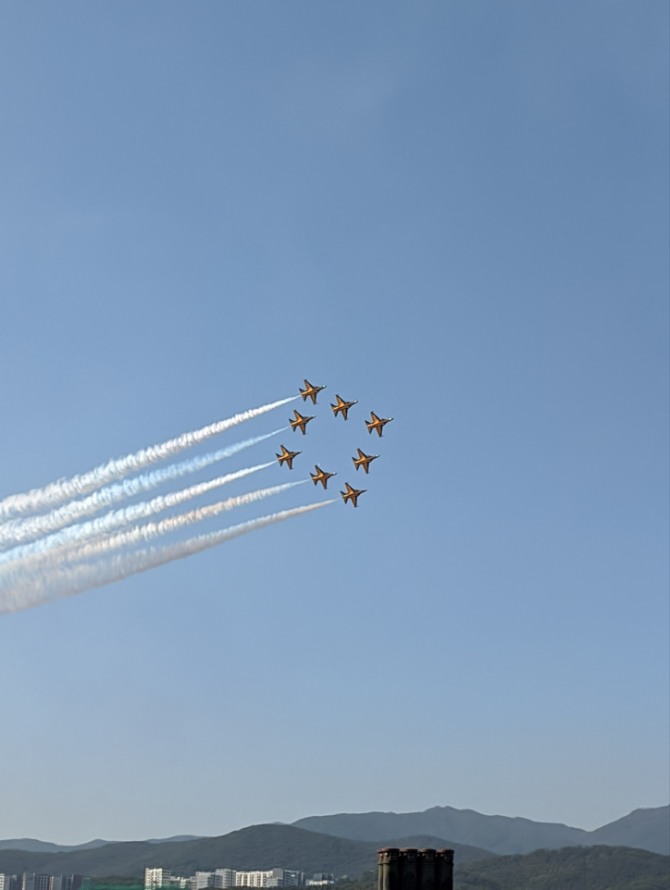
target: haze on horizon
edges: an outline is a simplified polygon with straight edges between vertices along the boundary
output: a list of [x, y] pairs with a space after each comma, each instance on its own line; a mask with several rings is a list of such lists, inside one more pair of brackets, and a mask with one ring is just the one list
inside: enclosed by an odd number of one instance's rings
[[[297, 392], [304, 378], [325, 385], [306, 437], [288, 430], [225, 460], [226, 474], [273, 460], [280, 442], [303, 451], [292, 471], [274, 464], [257, 474], [259, 488], [305, 479], [314, 462], [367, 491], [356, 510], [337, 503], [120, 582], [0, 618], [3, 732], [0, 747], [0, 838], [34, 837], [57, 843], [223, 834], [248, 825], [338, 812], [419, 811], [437, 805], [593, 828], [668, 801], [668, 6], [660, 0], [639, 4], [540, 0], [402, 3], [195, 4], [29, 0], [0, 7], [2, 141], [0, 387], [3, 423], [0, 498], [36, 488]], [[198, 456], [287, 426], [293, 403], [192, 449]], [[273, 498], [272, 510], [290, 510], [320, 498], [310, 482]], [[202, 524], [207, 533], [260, 515], [248, 506]], [[380, 456], [363, 481], [350, 462], [357, 445]], [[378, 441], [362, 425], [370, 410], [394, 419]], [[329, 411], [336, 394], [358, 401], [346, 423]], [[251, 490], [243, 478], [230, 486], [231, 497]], [[215, 477], [209, 466], [187, 484]]]

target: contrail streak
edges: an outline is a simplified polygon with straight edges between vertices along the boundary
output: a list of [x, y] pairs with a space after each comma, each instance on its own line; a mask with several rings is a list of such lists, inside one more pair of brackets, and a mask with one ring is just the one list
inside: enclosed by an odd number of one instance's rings
[[281, 521], [310, 512], [336, 502], [336, 498], [325, 501], [286, 510], [259, 518], [222, 530], [205, 534], [164, 547], [151, 547], [128, 554], [121, 554], [100, 564], [86, 564], [59, 570], [45, 577], [38, 577], [29, 582], [11, 587], [0, 595], [0, 612], [15, 611], [37, 605], [57, 596], [73, 595], [97, 587], [104, 586], [175, 560], [187, 557], [216, 546], [226, 541]]
[[96, 519], [77, 525], [73, 525], [26, 545], [16, 547], [0, 555], [0, 565], [33, 559], [43, 554], [48, 554], [57, 547], [61, 553], [64, 546], [77, 546], [108, 533], [114, 529], [146, 518], [200, 496], [214, 489], [245, 477], [273, 465], [276, 461], [272, 461], [247, 468], [165, 495], [118, 510], [112, 511]]
[[238, 414], [191, 432], [184, 433], [177, 437], [160, 444], [149, 447], [124, 457], [111, 460], [86, 473], [53, 482], [44, 487], [27, 492], [9, 496], [0, 502], [0, 518], [42, 511], [77, 496], [84, 495], [131, 473], [137, 472], [154, 463], [173, 456], [188, 448], [241, 423], [259, 416], [300, 397], [292, 396]]
[[13, 546], [67, 526], [79, 519], [93, 514], [125, 499], [150, 490], [166, 482], [200, 470], [280, 433], [287, 428], [282, 428], [271, 433], [248, 439], [208, 454], [194, 457], [187, 460], [145, 473], [137, 477], [119, 482], [105, 487], [80, 500], [73, 501], [43, 515], [21, 519], [6, 520], [0, 527], [0, 547]]
[[[307, 480], [301, 480], [258, 490], [226, 499], [213, 504], [194, 509], [182, 514], [155, 522], [149, 522], [115, 534], [98, 541], [79, 543], [73, 551], [64, 555], [68, 562], [80, 561], [99, 557], [112, 550], [150, 541], [241, 506], [245, 506], [281, 493], [299, 485], [306, 484]], [[63, 552], [56, 549], [48, 554], [54, 564], [63, 562]], [[25, 568], [19, 565], [18, 570]]]

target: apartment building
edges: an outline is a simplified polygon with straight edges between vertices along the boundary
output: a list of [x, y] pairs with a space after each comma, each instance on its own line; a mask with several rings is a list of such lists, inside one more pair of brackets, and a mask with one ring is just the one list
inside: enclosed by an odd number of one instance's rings
[[90, 882], [90, 879], [81, 875], [52, 875], [26, 872], [20, 875], [0, 874], [0, 890], [85, 890]]
[[[176, 886], [190, 890], [229, 890], [240, 887], [247, 888], [288, 888], [293, 887], [302, 888], [308, 883], [312, 886], [322, 886], [333, 883], [332, 875], [315, 875], [313, 880], [306, 882], [304, 873], [282, 868], [276, 868], [264, 870], [237, 870], [229, 868], [219, 868], [212, 871], [198, 871], [189, 878], [173, 876], [169, 870], [160, 868], [145, 868], [145, 890], [159, 890], [166, 887]], [[59, 890], [59, 888], [48, 888], [48, 890]]]
[[[158, 890], [163, 887], [169, 887], [175, 890], [183, 890], [187, 885], [189, 881], [187, 878], [173, 875], [169, 869], [159, 868], [145, 868], [144, 885], [145, 890]], [[50, 888], [50, 890], [57, 890], [57, 888]]]

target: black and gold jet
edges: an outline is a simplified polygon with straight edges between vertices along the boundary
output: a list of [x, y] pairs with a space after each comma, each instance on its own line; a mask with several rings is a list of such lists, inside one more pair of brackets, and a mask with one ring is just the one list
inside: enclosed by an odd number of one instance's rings
[[353, 405], [357, 404], [357, 400], [351, 401], [343, 400], [339, 394], [336, 394], [336, 404], [331, 403], [331, 409], [336, 417], [340, 412], [346, 421], [348, 417], [348, 411]]
[[276, 456], [280, 465], [286, 463], [289, 469], [293, 469], [293, 461], [295, 457], [301, 453], [300, 451], [291, 451], [287, 449], [284, 445], [280, 445], [282, 450], [280, 454], [276, 454]]
[[383, 426], [394, 419], [392, 418], [381, 418], [376, 415], [375, 412], [371, 411], [371, 421], [365, 421], [369, 432], [371, 435], [374, 429], [376, 430], [380, 438], [382, 435]]
[[315, 417], [313, 416], [304, 416], [299, 413], [296, 408], [294, 409], [295, 419], [289, 419], [290, 425], [294, 432], [299, 428], [304, 435], [306, 431], [306, 426], [309, 421]]
[[357, 501], [359, 496], [367, 490], [359, 490], [352, 487], [349, 483], [345, 483], [346, 491], [339, 491], [342, 497], [345, 504], [349, 501], [352, 501], [353, 507], [357, 507]]
[[358, 448], [358, 459], [354, 456], [351, 458], [357, 471], [361, 466], [367, 475], [369, 471], [369, 465], [373, 460], [377, 459], [380, 455], [367, 455], [362, 449]]
[[320, 482], [322, 483], [324, 489], [326, 490], [328, 479], [338, 474], [323, 471], [318, 465], [315, 465], [315, 473], [310, 473], [310, 476], [315, 486]]
[[312, 404], [316, 404], [317, 398], [317, 394], [327, 387], [324, 386], [313, 386], [306, 378], [304, 381], [305, 385], [305, 389], [299, 388], [299, 392], [305, 402], [308, 397], [312, 399]]

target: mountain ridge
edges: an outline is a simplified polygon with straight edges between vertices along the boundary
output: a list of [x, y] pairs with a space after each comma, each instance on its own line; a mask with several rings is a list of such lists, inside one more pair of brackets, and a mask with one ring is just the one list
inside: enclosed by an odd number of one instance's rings
[[[170, 869], [176, 874], [187, 876], [198, 870], [212, 870], [219, 867], [228, 867], [240, 870], [282, 867], [310, 873], [319, 872], [356, 876], [376, 867], [376, 844], [348, 840], [285, 825], [267, 824], [244, 828], [222, 836], [156, 844], [145, 842], [116, 842], [100, 847], [55, 853], [0, 849], [0, 873], [15, 874], [34, 871], [49, 874], [84, 874], [94, 878], [112, 876], [142, 880], [145, 867], [159, 866]], [[490, 857], [489, 851], [455, 843], [454, 850], [460, 862]], [[407, 845], [435, 841], [424, 836], [397, 838], [397, 843]]]
[[449, 841], [481, 847], [499, 855], [528, 853], [538, 849], [556, 849], [568, 846], [593, 846], [598, 845], [625, 846], [665, 855], [670, 854], [670, 806], [651, 808], [639, 808], [621, 818], [592, 831], [576, 828], [560, 823], [538, 822], [524, 818], [481, 814], [477, 811], [435, 806], [423, 811], [410, 813], [376, 812], [307, 817], [293, 822], [294, 826], [352, 840], [380, 842], [390, 836], [406, 836], [414, 834], [426, 834]]
[[[247, 827], [218, 837], [183, 835], [134, 841], [106, 841], [98, 838], [79, 845], [60, 845], [31, 838], [0, 840], [0, 872], [3, 860], [19, 863], [24, 861], [23, 853], [37, 857], [35, 863], [64, 857], [63, 863], [91, 862], [99, 875], [97, 861], [117, 862], [124, 870], [128, 862], [137, 864], [138, 856], [150, 866], [166, 855], [179, 861], [188, 853], [187, 845], [195, 844], [193, 860], [209, 845], [221, 847], [221, 855], [240, 850], [231, 839], [244, 837], [241, 833], [261, 830], [269, 837], [272, 829], [290, 828], [322, 836], [373, 846], [446, 846], [482, 850], [490, 854], [509, 855], [533, 852], [538, 849], [557, 849], [569, 846], [623, 846], [666, 855], [670, 854], [670, 807], [639, 808], [612, 822], [591, 831], [576, 828], [560, 823], [536, 822], [527, 818], [480, 814], [474, 810], [435, 806], [417, 813], [400, 813], [376, 811], [355, 814], [349, 813], [306, 817], [288, 825], [281, 823]], [[61, 868], [62, 872], [88, 873], [86, 868]], [[11, 873], [43, 867], [38, 864], [24, 868], [10, 869]]]

